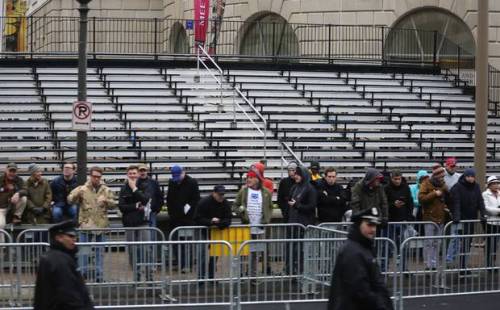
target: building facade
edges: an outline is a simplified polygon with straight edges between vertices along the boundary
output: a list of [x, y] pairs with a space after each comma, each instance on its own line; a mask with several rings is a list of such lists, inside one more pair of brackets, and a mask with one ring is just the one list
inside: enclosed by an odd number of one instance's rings
[[[406, 29], [405, 40], [419, 46], [410, 49], [398, 47], [401, 53], [414, 53], [414, 49], [420, 49], [421, 56], [436, 53], [440, 56], [450, 52], [444, 38], [460, 46], [462, 55], [474, 56], [477, 25], [477, 0], [225, 0], [223, 23], [220, 27], [217, 42], [218, 52], [226, 54], [249, 54], [258, 55], [266, 52], [274, 54], [312, 56], [325, 55], [326, 49], [335, 56], [349, 55], [360, 49], [360, 43], [350, 46], [346, 44], [352, 37], [363, 42], [361, 49], [366, 49], [368, 55], [373, 50], [392, 50], [402, 40], [401, 36], [388, 33], [370, 32], [366, 26], [376, 26]], [[141, 45], [151, 45], [144, 50], [151, 52], [153, 46], [156, 52], [173, 53], [192, 53], [193, 31], [189, 20], [193, 19], [194, 0], [92, 0], [90, 16], [95, 17], [96, 52], [115, 43], [113, 38], [106, 38], [106, 33], [115, 28], [121, 28], [132, 34], [130, 52], [141, 51]], [[74, 0], [37, 0], [32, 2], [28, 14], [36, 18], [44, 16], [76, 17], [78, 3]], [[490, 1], [489, 40], [490, 63], [498, 68], [500, 64], [500, 1]], [[40, 35], [41, 44], [34, 50], [40, 50], [54, 40], [48, 38], [58, 32], [59, 27], [68, 27], [62, 24], [49, 27], [50, 31]], [[105, 22], [99, 18], [142, 18], [145, 22]], [[432, 35], [411, 35], [415, 28], [440, 33], [437, 38]], [[303, 24], [325, 24], [322, 29]], [[436, 51], [429, 51], [431, 44]]]

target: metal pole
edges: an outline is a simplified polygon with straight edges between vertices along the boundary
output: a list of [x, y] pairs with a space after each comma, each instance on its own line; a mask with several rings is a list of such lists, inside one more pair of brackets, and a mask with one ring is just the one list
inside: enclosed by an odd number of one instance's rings
[[[77, 0], [80, 4], [79, 10], [80, 16], [79, 43], [78, 75], [78, 101], [87, 101], [87, 86], [86, 82], [87, 64], [87, 36], [88, 10], [89, 12], [88, 3], [92, 0]], [[87, 131], [77, 131], [77, 180], [78, 184], [82, 185], [86, 182], [87, 166]]]
[[478, 1], [478, 16], [477, 47], [476, 70], [477, 74], [475, 116], [475, 161], [474, 163], [477, 175], [476, 179], [482, 189], [485, 183], [487, 152], [487, 129], [488, 117], [487, 113], [488, 109], [488, 25], [488, 0]]

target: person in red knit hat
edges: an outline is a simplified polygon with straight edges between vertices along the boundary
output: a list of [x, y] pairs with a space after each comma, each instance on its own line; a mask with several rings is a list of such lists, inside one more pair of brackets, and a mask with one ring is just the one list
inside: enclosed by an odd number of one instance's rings
[[262, 185], [272, 193], [274, 192], [274, 186], [273, 182], [269, 178], [265, 178], [264, 176], [265, 166], [263, 163], [259, 162], [252, 165], [251, 164], [250, 170], [256, 172], [257, 176], [262, 183]]

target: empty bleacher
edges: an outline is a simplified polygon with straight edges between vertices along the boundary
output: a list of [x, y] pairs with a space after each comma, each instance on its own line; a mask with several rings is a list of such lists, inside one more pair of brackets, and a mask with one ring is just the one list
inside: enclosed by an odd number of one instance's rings
[[[266, 135], [267, 176], [278, 182], [283, 172], [281, 167], [294, 157], [282, 143], [287, 144], [302, 161], [318, 160], [324, 166], [332, 165], [339, 168], [342, 183], [361, 176], [368, 165], [383, 169], [401, 168], [411, 179], [415, 171], [450, 156], [458, 157], [460, 166], [469, 166], [473, 163], [474, 100], [444, 75], [434, 74], [355, 72], [294, 71], [225, 69], [223, 75], [193, 68], [139, 68], [96, 67], [87, 69], [88, 100], [93, 103], [93, 130], [89, 132], [88, 149], [89, 164], [98, 164], [106, 168], [106, 179], [116, 189], [121, 183], [129, 163], [147, 162], [162, 185], [166, 185], [169, 177], [168, 167], [176, 163], [184, 165], [190, 174], [198, 178], [205, 193], [216, 183], [226, 183], [231, 191], [236, 191], [248, 166], [264, 157], [264, 131]], [[29, 162], [36, 161], [43, 165], [48, 179], [58, 174], [58, 165], [62, 160], [76, 160], [76, 133], [71, 130], [71, 107], [77, 96], [77, 69], [55, 67], [0, 67], [0, 165], [14, 160], [20, 164], [23, 175]], [[489, 123], [488, 159], [492, 172], [498, 172], [497, 149], [500, 120], [491, 113]], [[241, 89], [242, 97], [233, 88]]]

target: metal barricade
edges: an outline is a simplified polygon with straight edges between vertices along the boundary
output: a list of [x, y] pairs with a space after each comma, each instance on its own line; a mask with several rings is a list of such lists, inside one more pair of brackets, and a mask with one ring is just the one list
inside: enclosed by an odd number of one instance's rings
[[[257, 239], [244, 242], [240, 247], [235, 260], [239, 266], [237, 285], [240, 305], [245, 305], [262, 303], [324, 301], [328, 299], [329, 290], [335, 259], [341, 246], [347, 238], [338, 238], [292, 239], [279, 239], [271, 240]], [[267, 251], [271, 244], [280, 249], [283, 259], [278, 263], [274, 263], [267, 260]], [[393, 270], [393, 276], [389, 285], [391, 290], [396, 291], [397, 270]], [[394, 246], [394, 242], [386, 238], [382, 238], [377, 242], [382, 243], [388, 248]]]
[[13, 240], [12, 236], [6, 231], [2, 229], [0, 229], [0, 244], [5, 243], [11, 243]]
[[323, 222], [316, 226], [324, 228], [337, 230], [344, 231], [348, 231], [349, 228], [352, 224], [352, 222]]
[[[471, 235], [436, 236], [426, 237], [413, 237], [406, 240], [402, 243], [400, 251], [406, 261], [405, 270], [400, 265], [400, 284], [399, 293], [403, 299], [412, 298], [477, 293], [500, 292], [499, 260], [496, 254], [497, 247], [500, 240], [500, 234], [476, 234]], [[433, 255], [426, 254], [427, 259], [421, 257], [414, 252], [414, 244], [423, 241], [427, 247], [437, 245], [437, 248], [426, 248], [429, 254], [436, 249], [436, 267], [431, 267], [429, 259]], [[455, 239], [458, 241], [457, 261], [449, 261], [447, 257], [450, 241]], [[399, 309], [403, 309], [402, 302]], [[493, 249], [488, 252], [488, 248]]]
[[6, 243], [1, 245], [3, 254], [0, 263], [0, 308], [4, 308], [27, 307], [33, 304], [34, 289], [36, 277], [36, 272], [41, 255], [47, 251], [50, 246], [46, 243]]
[[[125, 242], [119, 241], [94, 242], [78, 243], [79, 247], [83, 246], [89, 247], [92, 254], [93, 265], [89, 263], [88, 267], [95, 270], [84, 273], [96, 278], [86, 279], [89, 290], [97, 306], [108, 306], [129, 305], [133, 306], [176, 305], [182, 306], [199, 305], [224, 305], [231, 306], [233, 301], [232, 249], [229, 243], [222, 241], [193, 241], [171, 242], [160, 241], [156, 242], [148, 241]], [[183, 247], [189, 255], [199, 257], [189, 269], [180, 269], [172, 264], [172, 257], [167, 254], [173, 252], [170, 248], [174, 246]], [[161, 247], [161, 264], [156, 263], [153, 249], [156, 245]], [[95, 255], [103, 255], [99, 259]]]
[[311, 225], [309, 225], [306, 229], [305, 237], [303, 237], [307, 239], [322, 238], [346, 238], [346, 237], [348, 233], [347, 231], [341, 230], [331, 229], [323, 227]]
[[[78, 229], [80, 238], [82, 234], [95, 235], [101, 235], [103, 240], [110, 241], [138, 241], [139, 235], [149, 234], [149, 240], [154, 241], [166, 241], [164, 233], [159, 229], [155, 227], [120, 227], [116, 228], [83, 229]], [[40, 242], [40, 239], [47, 243], [49, 238], [48, 229], [50, 225], [45, 226], [47, 227], [39, 228], [37, 227], [23, 230], [16, 236], [16, 242], [20, 243], [27, 242]], [[133, 232], [143, 232], [145, 233], [138, 234]]]
[[[238, 224], [229, 226], [230, 233], [226, 234], [222, 240], [229, 242], [233, 248], [237, 249], [245, 241], [250, 239], [254, 228], [259, 228], [263, 230], [262, 238], [267, 239], [299, 239], [303, 238], [306, 230], [305, 226], [300, 224], [285, 224], [277, 223], [275, 224], [269, 224], [253, 226], [252, 225]], [[209, 234], [211, 227], [201, 226], [180, 226], [171, 231], [169, 235], [169, 241], [206, 240], [213, 237]], [[195, 263], [196, 257], [182, 251], [183, 247], [175, 246], [171, 248], [172, 254], [179, 262], [174, 259], [173, 264], [180, 265], [181, 269]], [[268, 244], [269, 248], [267, 252], [269, 261], [278, 261], [282, 258], [279, 253], [280, 249], [275, 249], [273, 244]]]

